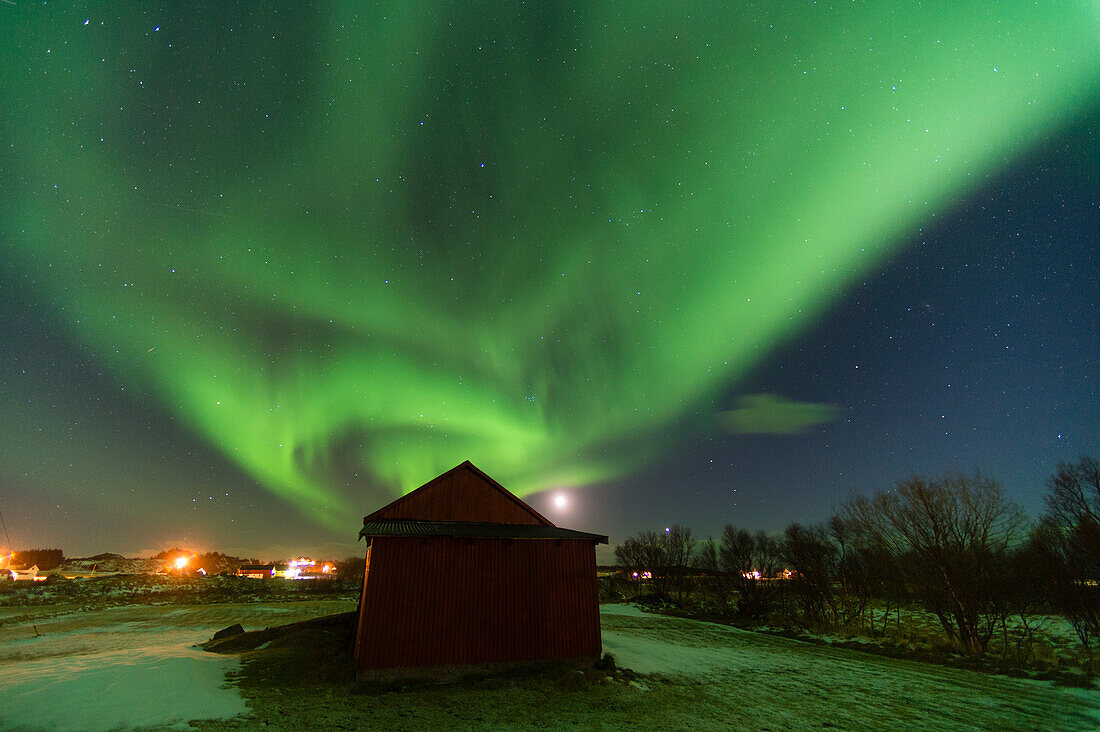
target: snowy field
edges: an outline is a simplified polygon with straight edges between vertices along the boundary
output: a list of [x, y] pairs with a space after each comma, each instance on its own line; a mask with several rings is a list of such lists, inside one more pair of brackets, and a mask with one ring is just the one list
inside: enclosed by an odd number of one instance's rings
[[239, 687], [240, 657], [211, 654], [192, 648], [221, 628], [240, 621], [249, 631], [354, 609], [354, 601], [321, 601], [188, 605], [132, 605], [81, 612], [0, 618], [0, 729], [104, 730], [124, 728], [307, 729], [360, 728], [419, 729], [452, 728], [708, 729], [799, 730], [809, 728], [959, 730], [1100, 729], [1100, 692], [1060, 688], [1044, 683], [998, 677], [816, 645], [701, 622], [650, 615], [628, 605], [602, 606], [604, 647], [623, 666], [643, 676], [606, 678], [594, 685], [549, 683], [540, 677], [360, 694], [331, 686]]
[[603, 606], [603, 645], [623, 667], [703, 687], [700, 701], [726, 712], [698, 723], [746, 729], [802, 729], [806, 728], [960, 730], [1100, 729], [1100, 691], [1059, 688], [1049, 683], [1006, 678], [812, 644], [713, 624], [647, 614], [629, 606]]
[[354, 601], [309, 601], [260, 604], [182, 606], [133, 605], [17, 620], [0, 624], [0, 730], [104, 730], [173, 726], [186, 729], [188, 720], [230, 718], [249, 712], [245, 702], [229, 679], [239, 667], [239, 659], [207, 653], [192, 647], [222, 628], [237, 622], [252, 630], [354, 609]]

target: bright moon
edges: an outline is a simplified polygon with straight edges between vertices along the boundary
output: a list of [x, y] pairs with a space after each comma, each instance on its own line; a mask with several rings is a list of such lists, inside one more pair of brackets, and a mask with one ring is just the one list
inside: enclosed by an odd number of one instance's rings
[[567, 507], [568, 503], [568, 497], [564, 494], [560, 493], [556, 494], [553, 500], [554, 506], [558, 509], [563, 509]]

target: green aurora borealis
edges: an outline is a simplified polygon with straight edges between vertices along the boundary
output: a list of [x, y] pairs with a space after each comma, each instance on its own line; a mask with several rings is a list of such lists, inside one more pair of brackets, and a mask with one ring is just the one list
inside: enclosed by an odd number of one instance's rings
[[1040, 134], [1068, 123], [1096, 98], [1100, 76], [1100, 14], [1095, 3], [899, 4], [713, 3], [593, 3], [574, 6], [403, 2], [366, 8], [350, 3], [218, 6], [216, 10], [148, 4], [79, 10], [27, 5], [2, 9], [0, 254], [117, 380], [153, 400], [271, 490], [326, 526], [347, 530], [347, 516], [361, 513], [363, 491], [392, 496], [468, 458], [520, 495], [555, 486], [581, 487], [637, 471], [687, 432], [724, 429], [715, 398], [779, 344], [804, 330], [859, 277], [894, 252], [901, 239], [1021, 152]]

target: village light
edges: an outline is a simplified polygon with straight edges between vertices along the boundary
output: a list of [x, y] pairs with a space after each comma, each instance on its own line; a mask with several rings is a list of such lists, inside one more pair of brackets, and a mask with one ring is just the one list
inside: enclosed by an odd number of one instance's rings
[[176, 569], [181, 570], [185, 568], [189, 562], [189, 558], [185, 556], [180, 556], [175, 559], [174, 565]]

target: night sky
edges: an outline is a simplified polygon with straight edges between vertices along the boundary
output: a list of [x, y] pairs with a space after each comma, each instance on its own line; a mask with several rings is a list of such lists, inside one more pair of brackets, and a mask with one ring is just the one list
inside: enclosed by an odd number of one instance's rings
[[104, 551], [147, 554], [172, 545], [257, 556], [353, 554], [360, 517], [467, 458], [562, 525], [611, 535], [611, 540], [681, 522], [707, 537], [727, 523], [772, 531], [822, 519], [849, 494], [886, 489], [903, 476], [980, 468], [1034, 515], [1057, 462], [1100, 453], [1100, 20], [1095, 3], [603, 3], [215, 4], [2, 2], [0, 20], [0, 505], [15, 548], [61, 547], [69, 556]]

